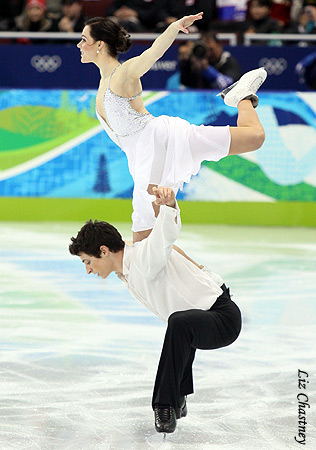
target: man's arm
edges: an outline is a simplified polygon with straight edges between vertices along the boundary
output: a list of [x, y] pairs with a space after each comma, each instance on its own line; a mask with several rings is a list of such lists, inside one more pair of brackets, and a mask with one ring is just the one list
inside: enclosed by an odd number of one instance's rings
[[194, 15], [186, 16], [170, 25], [154, 42], [150, 48], [146, 50], [139, 56], [132, 58], [124, 63], [128, 76], [138, 79], [144, 75], [153, 65], [159, 58], [161, 58], [166, 51], [172, 44], [180, 31], [181, 31], [187, 34], [190, 32], [186, 29], [191, 26], [196, 20], [202, 19], [203, 13], [201, 13]]
[[137, 264], [146, 278], [154, 278], [159, 272], [165, 268], [168, 262], [174, 243], [178, 237], [181, 227], [180, 212], [177, 205], [174, 192], [171, 188], [160, 187], [158, 188], [153, 188], [153, 192], [156, 197], [155, 203], [160, 206], [160, 211], [152, 231], [150, 235], [139, 243], [136, 248], [138, 264]]

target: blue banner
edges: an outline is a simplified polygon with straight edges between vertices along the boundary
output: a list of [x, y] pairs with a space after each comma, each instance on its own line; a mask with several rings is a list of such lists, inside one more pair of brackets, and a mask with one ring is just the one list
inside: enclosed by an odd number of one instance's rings
[[[84, 89], [97, 89], [100, 77], [98, 68], [92, 64], [81, 64], [80, 59], [80, 53], [75, 43], [66, 45], [0, 45], [1, 68], [0, 75], [0, 88]], [[226, 47], [239, 61], [244, 72], [263, 65], [267, 70], [269, 75], [261, 90], [290, 90], [295, 91], [308, 89], [300, 81], [295, 71], [296, 64], [306, 56], [314, 52], [316, 47], [296, 47], [290, 45], [279, 47], [260, 46], [246, 47]], [[168, 79], [177, 72], [178, 65], [177, 60], [177, 45], [173, 45], [142, 79], [144, 90], [159, 90], [168, 88]], [[137, 44], [133, 45], [127, 54], [122, 55], [120, 61], [138, 55], [146, 49], [150, 44]]]

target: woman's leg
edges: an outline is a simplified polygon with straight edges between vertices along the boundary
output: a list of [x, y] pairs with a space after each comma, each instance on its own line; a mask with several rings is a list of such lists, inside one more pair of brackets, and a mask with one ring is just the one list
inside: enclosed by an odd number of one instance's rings
[[[160, 208], [160, 207], [153, 202], [152, 204], [153, 210], [154, 208], [155, 217], [158, 217], [159, 212]], [[153, 195], [153, 187], [158, 187], [158, 185], [156, 184], [149, 184], [148, 187], [147, 192], [151, 195]]]
[[261, 147], [265, 138], [265, 133], [254, 107], [258, 105], [258, 96], [255, 94], [267, 77], [267, 71], [262, 67], [248, 72], [243, 75], [238, 82], [222, 91], [221, 95], [226, 105], [238, 108], [237, 128], [233, 127], [230, 129], [231, 133], [231, 142], [229, 154], [232, 155], [253, 151]]
[[141, 241], [146, 238], [148, 237], [152, 230], [153, 229], [148, 229], [150, 230], [144, 230], [136, 232], [133, 232], [133, 243]]
[[[138, 242], [148, 237], [152, 230], [152, 228], [149, 229], [135, 232], [133, 232], [133, 243]], [[159, 213], [159, 206], [155, 205], [155, 203], [152, 203], [152, 206], [154, 211], [155, 217], [157, 217]], [[147, 192], [151, 195], [153, 195], [152, 187], [157, 187], [157, 184], [149, 184], [148, 187]]]
[[265, 133], [257, 114], [250, 100], [241, 100], [238, 105], [238, 110], [237, 127], [230, 127], [231, 139], [231, 143], [228, 155], [234, 155], [252, 151], [259, 149], [262, 145], [265, 139]]
[[183, 256], [189, 261], [191, 262], [200, 269], [203, 269], [204, 266], [197, 263], [188, 256], [182, 249], [175, 245], [173, 245], [173, 249], [175, 250]]

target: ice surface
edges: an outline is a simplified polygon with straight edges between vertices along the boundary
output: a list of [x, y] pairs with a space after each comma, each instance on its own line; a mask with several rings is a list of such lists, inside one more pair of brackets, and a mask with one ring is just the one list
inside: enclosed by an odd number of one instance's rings
[[[0, 314], [1, 340], [0, 367], [0, 450], [113, 450], [145, 449], [278, 450], [305, 448], [316, 449], [316, 348], [316, 229], [256, 228], [220, 226], [184, 226], [179, 245], [201, 264], [205, 264], [222, 275], [243, 313], [243, 330], [238, 340], [230, 347], [213, 351], [198, 351], [194, 365], [195, 394], [188, 398], [188, 416], [180, 420], [174, 434], [163, 437], [155, 432], [151, 407], [151, 393], [166, 325], [135, 301], [114, 275], [105, 281], [87, 275], [79, 259], [68, 254], [69, 238], [77, 232], [81, 224], [37, 224], [1, 223], [0, 228]], [[306, 406], [306, 445], [298, 444], [293, 438], [298, 435], [298, 395], [302, 391], [308, 396], [310, 407]], [[298, 388], [298, 369], [308, 373], [308, 383], [305, 390]], [[130, 238], [129, 225], [118, 226], [125, 237]]]

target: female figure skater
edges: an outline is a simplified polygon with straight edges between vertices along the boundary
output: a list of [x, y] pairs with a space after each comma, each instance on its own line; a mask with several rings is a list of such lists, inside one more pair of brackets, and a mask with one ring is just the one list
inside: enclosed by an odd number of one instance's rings
[[145, 109], [142, 99], [142, 88], [140, 79], [165, 52], [175, 40], [179, 32], [189, 33], [188, 28], [197, 20], [202, 18], [203, 13], [190, 16], [186, 16], [170, 25], [154, 42], [151, 46], [139, 56], [129, 59], [121, 65], [118, 61], [118, 52], [125, 52], [132, 46], [128, 33], [120, 26], [110, 19], [97, 17], [87, 21], [82, 33], [82, 39], [77, 46], [81, 52], [81, 63], [93, 62], [100, 70], [101, 78], [96, 100], [96, 110], [98, 119], [109, 136], [127, 155], [129, 168], [134, 181], [132, 226], [134, 243], [148, 236], [154, 224], [158, 211], [157, 206], [152, 203], [152, 188], [159, 185], [171, 187], [175, 192], [194, 175], [198, 172], [202, 161], [207, 160], [217, 161], [226, 156], [252, 151], [261, 147], [265, 137], [264, 130], [254, 109], [258, 103], [258, 98], [255, 93], [266, 78], [266, 71], [262, 68], [246, 73], [240, 80], [224, 90], [221, 94], [226, 104], [238, 108], [237, 127], [228, 127], [196, 126], [178, 117], [162, 116], [154, 117]]

